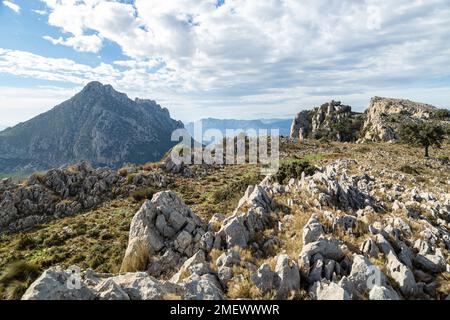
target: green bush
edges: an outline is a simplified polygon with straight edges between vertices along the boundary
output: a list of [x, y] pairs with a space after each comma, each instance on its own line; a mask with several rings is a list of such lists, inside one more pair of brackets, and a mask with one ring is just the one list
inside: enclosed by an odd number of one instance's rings
[[315, 166], [311, 166], [309, 162], [301, 160], [296, 160], [286, 163], [282, 163], [275, 177], [278, 183], [282, 184], [286, 184], [290, 178], [299, 179], [304, 171], [306, 175], [313, 175], [316, 170]]
[[446, 109], [438, 109], [434, 114], [434, 118], [441, 120], [445, 120], [450, 119], [450, 110]]
[[418, 175], [419, 173], [420, 172], [416, 169], [408, 165], [405, 165], [401, 167], [400, 166], [399, 171], [400, 171], [404, 173], [410, 174], [413, 175]]
[[137, 190], [132, 192], [130, 195], [136, 202], [139, 202], [145, 200], [151, 200], [154, 194], [158, 192], [154, 187], [149, 187], [140, 189]]
[[233, 181], [225, 186], [221, 188], [216, 189], [212, 194], [212, 199], [215, 204], [219, 203], [233, 199], [237, 196], [241, 195], [245, 192], [249, 185], [253, 185], [258, 184], [260, 180], [259, 175], [255, 173], [250, 173], [252, 174], [247, 174], [237, 181]]
[[431, 122], [423, 122], [421, 123], [406, 123], [401, 125], [398, 133], [401, 140], [405, 143], [415, 146], [423, 147], [425, 152], [425, 157], [429, 157], [429, 148], [433, 146], [440, 149], [445, 137], [446, 133], [446, 129], [442, 126], [438, 124]]
[[35, 248], [40, 244], [39, 239], [35, 239], [27, 235], [23, 235], [19, 240], [16, 247], [18, 250], [33, 249]]

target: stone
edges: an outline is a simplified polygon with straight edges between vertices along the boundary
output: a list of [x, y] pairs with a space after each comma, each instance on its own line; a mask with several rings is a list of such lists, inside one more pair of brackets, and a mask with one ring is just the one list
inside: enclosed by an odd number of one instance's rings
[[175, 246], [180, 252], [184, 252], [189, 245], [190, 245], [192, 241], [192, 237], [191, 234], [185, 231], [182, 231], [177, 237], [175, 241]]
[[365, 241], [364, 242], [360, 248], [361, 252], [370, 257], [377, 257], [379, 253], [379, 250], [374, 240], [373, 239], [369, 239]]
[[325, 232], [324, 227], [318, 220], [316, 215], [312, 215], [308, 222], [306, 224], [303, 229], [303, 244], [305, 245], [309, 243], [317, 241]]
[[337, 284], [333, 282], [323, 281], [318, 281], [310, 288], [309, 292], [313, 299], [318, 300], [336, 300], [334, 301], [343, 300], [350, 300], [349, 294], [341, 287]]
[[446, 261], [440, 249], [436, 249], [436, 252], [433, 254], [428, 254], [424, 255], [420, 254], [420, 253], [415, 256], [414, 262], [418, 267], [425, 271], [433, 273], [437, 273], [444, 272], [446, 269]]
[[315, 242], [309, 243], [303, 247], [301, 252], [299, 256], [298, 264], [302, 273], [305, 278], [308, 278], [310, 272], [311, 266], [311, 260], [314, 255], [319, 254], [324, 258], [339, 261], [344, 258], [344, 253], [341, 247], [341, 243], [337, 240], [333, 238], [322, 238]]
[[70, 270], [64, 270], [60, 267], [56, 266], [57, 267], [52, 267], [45, 271], [38, 279], [33, 282], [22, 297], [22, 300], [91, 300], [95, 299], [95, 295], [93, 291], [87, 287], [83, 281], [82, 281], [80, 273], [75, 273], [71, 271], [78, 270], [74, 268]]
[[387, 260], [387, 266], [391, 276], [396, 282], [405, 296], [414, 296], [417, 291], [417, 287], [414, 276], [411, 270], [399, 260], [394, 250], [388, 241], [384, 237], [383, 235], [379, 234], [375, 236], [377, 243], [383, 252]]
[[217, 275], [223, 287], [226, 287], [231, 279], [233, 278], [233, 272], [231, 268], [226, 266], [220, 266], [218, 269]]
[[232, 250], [228, 250], [228, 251], [221, 254], [216, 261], [216, 265], [220, 267], [223, 266], [227, 267], [231, 267], [234, 265], [240, 265], [241, 261], [240, 255], [238, 251]]
[[190, 258], [186, 260], [175, 275], [173, 275], [170, 281], [176, 283], [183, 281], [182, 277], [185, 276], [186, 273], [190, 272], [190, 268], [196, 265], [203, 264], [206, 260], [205, 254], [203, 250], [200, 250]]
[[376, 285], [370, 290], [369, 295], [369, 299], [372, 300], [384, 300], [382, 301], [389, 300], [400, 300], [399, 296], [394, 292], [393, 291], [386, 288], [387, 287], [379, 286]]
[[248, 231], [238, 217], [235, 217], [228, 222], [223, 228], [223, 231], [226, 237], [226, 241], [229, 248], [236, 246], [243, 247], [247, 247], [249, 239], [249, 233]]
[[376, 266], [371, 263], [369, 259], [361, 255], [355, 254], [353, 256], [353, 261], [350, 273], [348, 276], [341, 280], [341, 286], [354, 298], [362, 298], [366, 296], [374, 286], [380, 286], [389, 291], [389, 295], [398, 299], [399, 299], [397, 294], [382, 271]]
[[124, 290], [131, 300], [162, 300], [170, 296], [184, 297], [184, 288], [176, 284], [170, 282], [157, 280], [144, 272], [137, 272], [135, 273], [127, 273], [112, 277], [110, 279], [120, 286]]
[[185, 288], [186, 292], [185, 297], [186, 300], [224, 300], [224, 296], [219, 284], [213, 275], [202, 275], [204, 276], [190, 278], [185, 284]]
[[209, 235], [209, 244], [205, 243], [208, 239], [204, 238], [205, 232], [205, 225], [179, 197], [173, 191], [164, 191], [154, 195], [152, 201], [146, 201], [132, 219], [129, 236], [129, 241], [124, 260], [124, 265], [132, 265], [135, 259], [139, 259], [143, 251], [147, 251], [150, 258], [149, 271], [152, 276], [159, 277], [162, 275], [170, 277], [177, 272], [184, 260], [189, 258], [201, 249], [212, 249], [213, 239], [213, 234]]
[[298, 267], [296, 263], [290, 257], [285, 254], [280, 254], [276, 259], [276, 266], [274, 271], [277, 274], [279, 279], [277, 289], [277, 295], [279, 299], [283, 299], [287, 298], [290, 293], [296, 291], [300, 289], [300, 275]]
[[256, 274], [251, 275], [251, 280], [253, 283], [260, 291], [263, 295], [274, 289], [274, 282], [275, 274], [267, 263], [263, 263], [259, 268]]
[[94, 290], [100, 300], [130, 300], [130, 299], [127, 293], [116, 283], [113, 280], [109, 279], [105, 279], [105, 280], [101, 282], [96, 286]]

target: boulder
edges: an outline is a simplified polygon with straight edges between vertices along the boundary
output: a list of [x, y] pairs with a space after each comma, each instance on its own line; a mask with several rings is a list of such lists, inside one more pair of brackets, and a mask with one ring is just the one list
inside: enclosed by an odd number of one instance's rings
[[350, 296], [342, 287], [337, 284], [333, 282], [325, 281], [319, 281], [313, 284], [310, 289], [309, 292], [313, 299], [318, 300], [350, 300]]
[[323, 258], [338, 261], [340, 261], [345, 257], [341, 242], [333, 238], [322, 238], [317, 241], [309, 243], [303, 247], [301, 252], [299, 256], [298, 263], [301, 272], [304, 277], [308, 279], [312, 264], [312, 259], [316, 254], [320, 254]]
[[276, 263], [275, 272], [278, 276], [277, 287], [277, 295], [279, 299], [283, 299], [287, 298], [290, 293], [300, 290], [300, 275], [298, 267], [296, 263], [290, 257], [285, 254], [280, 254], [276, 259]]
[[101, 300], [130, 300], [130, 298], [126, 292], [116, 283], [111, 279], [106, 279], [100, 283], [96, 286], [94, 290], [96, 293], [97, 297]]
[[26, 291], [21, 300], [91, 300], [95, 299], [95, 295], [93, 291], [86, 286], [81, 277], [80, 272], [76, 272], [79, 268], [72, 268], [64, 271], [61, 267], [55, 266], [57, 267], [52, 267], [47, 270], [36, 280], [32, 284]]
[[413, 274], [411, 270], [399, 260], [394, 250], [389, 242], [385, 239], [383, 235], [379, 234], [375, 236], [377, 243], [384, 254], [387, 260], [387, 266], [391, 277], [394, 279], [404, 295], [408, 297], [413, 296], [417, 293], [417, 287], [415, 279]]
[[270, 267], [267, 263], [263, 263], [259, 268], [256, 274], [251, 275], [251, 280], [253, 283], [260, 291], [263, 295], [274, 289], [275, 276], [279, 276], [273, 272]]
[[119, 285], [131, 300], [161, 300], [171, 296], [184, 297], [184, 289], [182, 286], [166, 281], [161, 281], [154, 278], [143, 272], [138, 272], [136, 273], [127, 273], [112, 277], [110, 280]]
[[444, 272], [446, 269], [446, 261], [440, 249], [436, 249], [435, 253], [433, 254], [427, 254], [423, 255], [419, 253], [420, 254], [417, 254], [414, 260], [415, 265], [421, 269], [425, 271], [433, 273], [437, 273]]
[[372, 300], [400, 300], [399, 296], [391, 289], [385, 288], [387, 287], [379, 286], [376, 285], [370, 290], [369, 295], [369, 299]]
[[151, 201], [146, 201], [132, 219], [129, 236], [129, 241], [124, 260], [129, 264], [141, 254], [137, 251], [143, 246], [148, 255], [152, 258], [150, 272], [153, 276], [170, 275], [177, 271], [183, 259], [190, 258], [192, 255], [205, 247], [203, 239], [205, 227], [201, 220], [192, 211], [173, 191], [166, 191], [155, 194]]
[[316, 215], [312, 215], [311, 217], [306, 224], [303, 229], [303, 245], [305, 245], [309, 243], [317, 241], [325, 232], [324, 226], [319, 222]]
[[220, 285], [216, 278], [210, 274], [200, 276], [195, 276], [188, 278], [185, 284], [185, 288], [186, 292], [185, 297], [186, 300], [224, 300], [224, 295]]

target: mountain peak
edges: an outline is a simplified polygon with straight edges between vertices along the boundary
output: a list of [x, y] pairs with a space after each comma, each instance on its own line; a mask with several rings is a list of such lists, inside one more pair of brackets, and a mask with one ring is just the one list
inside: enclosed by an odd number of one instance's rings
[[88, 160], [95, 166], [108, 166], [115, 167], [127, 162], [138, 163], [159, 160], [175, 143], [170, 140], [173, 130], [183, 127], [182, 123], [171, 118], [167, 109], [163, 109], [155, 103], [149, 105], [155, 107], [147, 107], [128, 98], [126, 94], [118, 92], [110, 85], [104, 85], [100, 82], [94, 81], [86, 85], [83, 90], [70, 99], [60, 104], [51, 110], [13, 128], [9, 130], [7, 134], [0, 135], [0, 171], [8, 172], [30, 167], [36, 170], [47, 169], [83, 160]]
[[112, 85], [108, 84], [102, 84], [101, 82], [97, 81], [91, 81], [93, 82], [89, 82], [81, 91], [80, 94], [83, 96], [98, 96], [98, 95], [102, 96], [106, 96], [108, 95], [114, 97], [114, 98], [123, 100], [124, 99], [128, 99], [128, 96], [124, 93], [115, 90]]

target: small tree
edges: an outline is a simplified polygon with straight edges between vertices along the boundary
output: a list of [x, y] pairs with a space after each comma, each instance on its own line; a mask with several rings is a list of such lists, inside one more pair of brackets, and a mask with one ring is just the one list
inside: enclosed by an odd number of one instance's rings
[[399, 131], [399, 136], [402, 141], [410, 144], [420, 146], [425, 149], [425, 157], [429, 157], [429, 147], [434, 146], [440, 148], [444, 139], [445, 139], [446, 131], [443, 127], [437, 124], [430, 122], [424, 122], [420, 123], [410, 123], [401, 125]]

